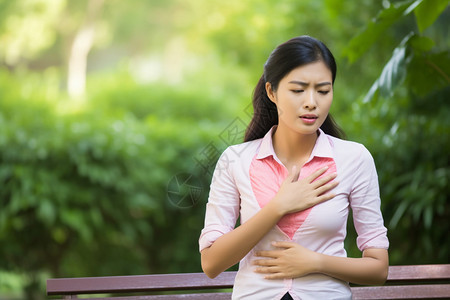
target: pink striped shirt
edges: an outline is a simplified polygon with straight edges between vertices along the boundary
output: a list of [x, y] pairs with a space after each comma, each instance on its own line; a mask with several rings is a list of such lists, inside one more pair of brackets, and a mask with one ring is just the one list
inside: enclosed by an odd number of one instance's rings
[[[253, 272], [256, 267], [252, 264], [255, 251], [275, 249], [270, 242], [277, 241], [293, 241], [311, 250], [329, 255], [345, 257], [344, 241], [346, 234], [346, 227], [349, 209], [352, 208], [354, 225], [358, 235], [357, 240], [358, 248], [362, 251], [368, 248], [378, 248], [387, 249], [389, 245], [380, 209], [380, 202], [378, 180], [374, 162], [371, 155], [363, 145], [353, 142], [341, 140], [328, 135], [321, 131], [310, 157], [301, 170], [300, 178], [305, 177], [324, 165], [330, 166], [326, 174], [337, 171], [339, 184], [333, 191], [336, 195], [334, 198], [303, 211], [284, 216], [272, 230], [241, 260], [233, 291], [233, 299], [279, 299], [288, 291], [294, 299], [352, 299], [348, 283], [322, 274], [313, 274], [298, 278], [281, 280], [265, 280], [264, 275]], [[228, 147], [220, 157], [213, 176], [206, 210], [205, 225], [199, 240], [200, 250], [210, 246], [217, 238], [233, 230], [239, 216], [243, 224], [269, 202], [277, 192], [282, 182], [288, 176], [288, 171], [275, 154], [272, 142], [273, 127], [264, 138]]]

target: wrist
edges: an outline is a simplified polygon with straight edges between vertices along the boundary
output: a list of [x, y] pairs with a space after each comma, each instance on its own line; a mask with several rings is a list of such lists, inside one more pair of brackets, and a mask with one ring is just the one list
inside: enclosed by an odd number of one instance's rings
[[325, 269], [324, 271], [325, 265], [324, 261], [325, 259], [325, 255], [320, 253], [314, 252], [315, 253], [314, 258], [314, 273], [324, 273]]
[[273, 212], [278, 219], [280, 219], [287, 213], [283, 208], [280, 202], [279, 198], [278, 198], [275, 196], [266, 206], [269, 210]]

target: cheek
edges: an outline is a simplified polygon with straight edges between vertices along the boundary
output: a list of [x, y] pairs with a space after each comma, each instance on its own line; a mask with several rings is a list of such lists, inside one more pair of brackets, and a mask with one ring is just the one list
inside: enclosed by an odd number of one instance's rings
[[330, 97], [326, 99], [323, 100], [325, 100], [323, 104], [323, 109], [329, 110], [331, 107], [333, 101], [333, 97], [331, 94]]
[[289, 114], [290, 112], [294, 112], [297, 110], [296, 106], [296, 102], [293, 98], [288, 95], [283, 94], [279, 94], [277, 98], [276, 99], [276, 104], [279, 116], [285, 115], [286, 113]]
[[299, 105], [299, 101], [298, 97], [296, 97], [291, 94], [289, 95], [290, 94], [286, 95], [285, 94], [283, 104], [286, 108], [288, 108], [292, 111], [293, 109], [297, 110]]

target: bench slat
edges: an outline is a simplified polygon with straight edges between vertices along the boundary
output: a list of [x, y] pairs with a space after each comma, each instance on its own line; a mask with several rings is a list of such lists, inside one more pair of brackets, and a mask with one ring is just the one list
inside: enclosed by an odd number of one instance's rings
[[[233, 287], [236, 271], [224, 272], [214, 279], [209, 279], [205, 274], [201, 273], [168, 274], [152, 275], [124, 276], [69, 278], [47, 279], [47, 295], [104, 294], [146, 292], [197, 290], [197, 294], [200, 290], [217, 289], [228, 289]], [[419, 299], [424, 298], [433, 299], [446, 298], [450, 299], [450, 264], [436, 265], [390, 266], [388, 278], [385, 286], [369, 287], [353, 286], [351, 291], [354, 291], [355, 299]], [[101, 298], [108, 299], [164, 300], [173, 299], [206, 299], [213, 294], [208, 293], [203, 294], [136, 296], [130, 296], [123, 298]], [[217, 299], [230, 299], [230, 293], [220, 293]]]
[[416, 281], [421, 281], [446, 280], [450, 280], [450, 264], [443, 264], [439, 265], [437, 264], [435, 265], [405, 265], [393, 266], [389, 267], [388, 281], [394, 282], [405, 281], [411, 282]]
[[[384, 299], [388, 300], [403, 299], [448, 299], [450, 292], [450, 284], [444, 284], [440, 285], [426, 285], [404, 286], [391, 286], [369, 287], [352, 287], [353, 299], [358, 300]], [[162, 295], [142, 296], [136, 296], [118, 297], [102, 298], [102, 300], [182, 300], [206, 300], [210, 299], [225, 300], [231, 300], [231, 293], [214, 293], [200, 294], [195, 294]], [[87, 298], [86, 300], [94, 300], [99, 298]]]
[[166, 274], [156, 275], [117, 276], [103, 277], [65, 278], [47, 280], [47, 295], [79, 294], [110, 293], [124, 293], [156, 291], [169, 291], [199, 289], [213, 289], [232, 288], [236, 272], [224, 272], [214, 279], [208, 278], [205, 274], [201, 273]]
[[450, 284], [431, 284], [429, 285], [417, 285], [395, 286], [384, 286], [362, 287], [352, 287], [353, 299], [361, 300], [380, 299], [387, 299], [385, 300], [394, 299], [449, 299], [450, 295]]
[[[193, 294], [187, 294], [165, 295], [139, 296], [114, 297], [102, 298], [100, 300], [208, 300], [212, 299], [217, 300], [231, 300], [231, 293], [197, 293]], [[99, 300], [99, 298], [84, 298], [81, 300]]]

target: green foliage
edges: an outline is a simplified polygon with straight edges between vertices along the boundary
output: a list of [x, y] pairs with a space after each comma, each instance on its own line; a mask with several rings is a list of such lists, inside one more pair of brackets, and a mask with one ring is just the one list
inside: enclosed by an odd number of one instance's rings
[[432, 25], [441, 14], [445, 10], [449, 4], [449, 1], [441, 0], [430, 0], [426, 1], [422, 1], [414, 11], [416, 17], [418, 28], [422, 34], [428, 27]]
[[404, 15], [404, 13], [412, 7], [418, 5], [422, 0], [413, 1], [411, 0], [391, 5], [390, 6], [380, 11], [377, 17], [370, 21], [365, 30], [360, 33], [350, 41], [349, 45], [344, 54], [349, 58], [350, 62], [354, 62], [374, 44], [388, 29]]
[[[273, 47], [291, 37], [306, 34], [323, 39], [336, 56], [339, 69], [332, 112], [351, 139], [364, 143], [374, 156], [379, 174], [383, 212], [391, 241], [390, 264], [430, 263], [447, 262], [450, 249], [443, 241], [448, 233], [449, 204], [449, 107], [448, 103], [450, 67], [448, 25], [449, 16], [448, 1], [437, 0], [375, 1], [249, 1], [134, 1], [130, 3], [117, 0], [105, 1], [102, 13], [96, 21], [96, 39], [88, 60], [87, 92], [85, 99], [69, 100], [64, 91], [65, 69], [70, 41], [86, 20], [87, 1], [59, 1], [52, 8], [43, 0], [0, 1], [0, 40], [5, 47], [0, 52], [0, 66], [7, 66], [10, 71], [0, 70], [0, 299], [6, 293], [16, 297], [23, 290], [24, 299], [43, 299], [45, 277], [115, 275], [200, 271], [197, 240], [203, 224], [204, 210], [212, 168], [218, 154], [229, 144], [222, 137], [235, 120], [247, 122], [252, 89], [262, 72], [262, 65]], [[346, 245], [351, 256], [361, 255], [354, 245], [355, 233], [350, 230]], [[356, 35], [354, 29], [365, 28]], [[37, 27], [26, 25], [33, 21]]]
[[[197, 240], [203, 221], [204, 206], [211, 170], [198, 167], [202, 149], [212, 142], [223, 148], [217, 137], [226, 123], [211, 123], [209, 111], [217, 111], [216, 119], [233, 120], [226, 101], [209, 102], [207, 93], [192, 95], [190, 91], [166, 92], [169, 88], [160, 85], [141, 87], [124, 78], [118, 80], [129, 84], [101, 87], [102, 93], [95, 94], [95, 100], [83, 105], [43, 98], [39, 96], [41, 87], [33, 85], [34, 98], [23, 97], [24, 85], [1, 72], [0, 133], [0, 175], [2, 207], [0, 211], [0, 242], [3, 246], [0, 269], [12, 271], [26, 270], [32, 273], [47, 271], [55, 276], [85, 276], [200, 271]], [[184, 207], [168, 196], [168, 185], [175, 176], [183, 172], [192, 175], [200, 192], [193, 198], [196, 202]], [[167, 109], [179, 108], [179, 114], [171, 114]], [[27, 82], [33, 82], [32, 75]]]
[[56, 32], [49, 29], [56, 25], [58, 16], [62, 9], [64, 1], [56, 0], [50, 3], [44, 0], [32, 0], [30, 1], [17, 1], [13, 2], [7, 1], [0, 1], [0, 17], [3, 21], [0, 21], [0, 43], [2, 46], [0, 49], [0, 60], [4, 61], [8, 64], [18, 64], [23, 58], [27, 59], [34, 58], [39, 52], [53, 44], [56, 37]]
[[[448, 22], [439, 23], [438, 16], [448, 20], [448, 13], [441, 14], [447, 6], [449, 1], [407, 1], [384, 9], [375, 20], [352, 41], [348, 53], [349, 60], [361, 55], [359, 44], [375, 44], [380, 37], [370, 35], [375, 31], [380, 33], [386, 30], [385, 24], [378, 19], [393, 10], [399, 12], [390, 20], [390, 24], [414, 12], [419, 30], [408, 33], [394, 50], [391, 57], [365, 97], [362, 104], [355, 113], [359, 114], [363, 106], [367, 109], [369, 118], [360, 121], [365, 124], [364, 128], [371, 128], [375, 135], [365, 138], [364, 142], [371, 148], [378, 165], [384, 214], [391, 242], [391, 262], [414, 263], [443, 263], [448, 262], [449, 244], [440, 242], [446, 239], [450, 228], [447, 221], [450, 217], [449, 194], [450, 162], [447, 154], [450, 150], [450, 142], [448, 138], [450, 131], [448, 96], [450, 95], [450, 55], [445, 35]], [[435, 28], [427, 28], [433, 24]]]

